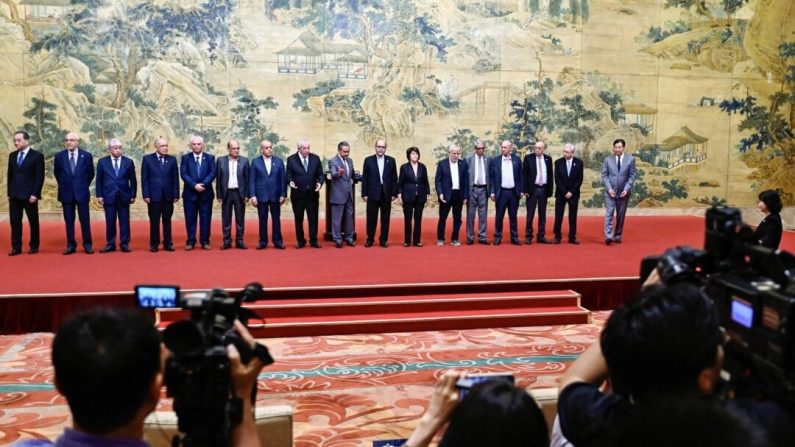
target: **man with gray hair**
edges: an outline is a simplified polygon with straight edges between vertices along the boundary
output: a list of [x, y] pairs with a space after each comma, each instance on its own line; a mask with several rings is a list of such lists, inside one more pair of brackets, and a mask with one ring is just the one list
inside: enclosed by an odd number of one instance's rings
[[463, 205], [469, 200], [469, 174], [466, 161], [460, 160], [461, 150], [458, 145], [454, 144], [448, 147], [448, 159], [438, 162], [435, 178], [435, 186], [439, 202], [439, 219], [437, 227], [437, 245], [444, 246], [446, 221], [448, 214], [452, 209], [453, 219], [453, 227], [451, 235], [451, 246], [460, 246], [459, 235], [462, 222], [461, 217]]
[[142, 197], [147, 206], [148, 215], [150, 223], [149, 242], [151, 252], [157, 252], [161, 241], [161, 233], [160, 229], [162, 221], [162, 237], [163, 249], [167, 251], [174, 251], [171, 220], [174, 209], [174, 205], [179, 199], [179, 178], [178, 163], [176, 157], [168, 155], [169, 143], [164, 137], [159, 137], [154, 140], [154, 152], [143, 157], [141, 165], [141, 179]]
[[75, 213], [79, 218], [82, 237], [82, 243], [86, 254], [94, 254], [90, 224], [90, 185], [95, 176], [95, 170], [92, 153], [79, 148], [79, 136], [71, 131], [65, 137], [65, 149], [57, 153], [54, 158], [54, 173], [58, 186], [57, 200], [62, 204], [67, 240], [67, 244], [63, 254], [68, 255], [75, 253], [77, 244], [75, 234]]
[[199, 235], [199, 241], [203, 249], [210, 250], [210, 232], [214, 191], [212, 183], [217, 173], [216, 165], [214, 156], [203, 152], [204, 142], [202, 136], [193, 136], [190, 141], [191, 153], [185, 154], [182, 158], [180, 166], [180, 172], [184, 185], [182, 197], [185, 217], [187, 237], [186, 250], [193, 250], [197, 241], [196, 236], [197, 220], [200, 226]]
[[564, 210], [567, 204], [569, 208], [569, 214], [568, 218], [569, 226], [568, 243], [577, 245], [581, 242], [576, 239], [577, 227], [577, 213], [580, 190], [583, 180], [584, 165], [581, 159], [574, 157], [575, 148], [573, 144], [566, 142], [563, 152], [563, 156], [554, 162], [554, 178], [556, 187], [555, 200], [554, 244], [560, 244], [562, 237], [562, 225]]
[[134, 160], [122, 156], [122, 144], [120, 140], [114, 138], [108, 143], [109, 154], [98, 161], [97, 167], [95, 189], [97, 200], [104, 209], [106, 225], [106, 244], [99, 252], [104, 253], [115, 251], [116, 247], [116, 223], [118, 219], [120, 248], [122, 252], [130, 252], [130, 216], [129, 211], [130, 205], [135, 201], [137, 190], [137, 184]]
[[470, 194], [467, 204], [467, 222], [466, 227], [467, 241], [467, 245], [474, 245], [475, 237], [475, 218], [477, 212], [478, 226], [477, 238], [478, 243], [488, 245], [487, 233], [488, 203], [488, 186], [489, 168], [491, 161], [491, 157], [484, 154], [485, 148], [485, 144], [480, 140], [476, 140], [474, 147], [475, 152], [466, 159], [469, 175]]

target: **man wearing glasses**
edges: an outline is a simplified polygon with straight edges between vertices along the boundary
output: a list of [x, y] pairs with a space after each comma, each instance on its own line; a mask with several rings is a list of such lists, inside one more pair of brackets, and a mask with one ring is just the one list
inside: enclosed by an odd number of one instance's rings
[[75, 209], [79, 218], [82, 236], [82, 241], [85, 253], [93, 255], [89, 204], [91, 195], [89, 187], [95, 175], [95, 170], [91, 153], [78, 148], [79, 138], [76, 133], [68, 133], [65, 138], [66, 148], [55, 155], [54, 162], [54, 173], [58, 186], [57, 200], [62, 203], [67, 239], [67, 245], [62, 254], [67, 255], [75, 253], [77, 245], [75, 234]]
[[378, 139], [375, 144], [375, 154], [365, 158], [362, 175], [362, 198], [366, 205], [366, 218], [367, 236], [365, 247], [371, 247], [374, 243], [376, 226], [380, 212], [380, 227], [379, 243], [381, 247], [388, 248], [388, 238], [391, 210], [391, 202], [397, 198], [397, 170], [396, 163], [393, 157], [385, 155], [387, 145], [385, 139]]

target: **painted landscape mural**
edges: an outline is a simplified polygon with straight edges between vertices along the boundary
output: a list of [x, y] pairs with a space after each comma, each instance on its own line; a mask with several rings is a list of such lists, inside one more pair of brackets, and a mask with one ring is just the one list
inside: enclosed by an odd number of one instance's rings
[[547, 142], [553, 159], [560, 156], [564, 142], [574, 143], [587, 168], [582, 203], [589, 208], [604, 205], [598, 170], [614, 138], [625, 138], [629, 152], [639, 156], [639, 176], [630, 206], [685, 208], [711, 205], [754, 206], [759, 191], [779, 188], [787, 205], [795, 203], [795, 8], [792, 0], [414, 0], [0, 0], [0, 136], [9, 149], [0, 153], [0, 161], [5, 166], [15, 130], [26, 129], [49, 162], [43, 209], [57, 210], [51, 160], [69, 130], [80, 134], [82, 147], [102, 156], [109, 138], [119, 138], [137, 165], [159, 135], [169, 139], [172, 153], [186, 153], [190, 135], [202, 135], [211, 154], [225, 154], [228, 139], [239, 139], [248, 156], [256, 156], [258, 140], [271, 139], [282, 156], [294, 151], [298, 140], [306, 137], [321, 158], [334, 156], [338, 140], [350, 140], [354, 163], [358, 168], [378, 137], [386, 136], [391, 154], [402, 162], [407, 146], [419, 146], [426, 165], [445, 156], [447, 145], [457, 143], [469, 154], [476, 139], [484, 140], [491, 153], [496, 153], [501, 139], [512, 139], [522, 155], [539, 138]]

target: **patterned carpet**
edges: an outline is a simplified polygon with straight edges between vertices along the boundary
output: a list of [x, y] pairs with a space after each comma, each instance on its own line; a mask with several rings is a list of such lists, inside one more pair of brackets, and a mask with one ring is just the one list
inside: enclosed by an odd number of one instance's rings
[[[294, 409], [294, 438], [296, 447], [324, 446], [369, 447], [375, 439], [393, 439], [407, 437], [425, 410], [433, 386], [442, 371], [451, 368], [462, 368], [474, 372], [512, 372], [519, 386], [530, 388], [554, 387], [570, 362], [595, 340], [608, 312], [596, 312], [592, 324], [450, 331], [269, 339], [265, 341], [276, 360], [260, 377], [258, 398], [261, 405], [269, 403], [290, 404]], [[37, 333], [15, 336], [0, 336], [0, 445], [31, 438], [55, 438], [70, 422], [65, 400], [55, 392], [49, 355], [52, 334]], [[163, 398], [162, 409], [170, 408], [170, 402]]]

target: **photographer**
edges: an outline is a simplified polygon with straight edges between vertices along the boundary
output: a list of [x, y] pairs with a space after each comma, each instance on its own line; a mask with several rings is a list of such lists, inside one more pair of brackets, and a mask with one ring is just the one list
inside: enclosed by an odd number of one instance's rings
[[[665, 399], [716, 399], [714, 392], [719, 380], [724, 355], [723, 346], [724, 336], [719, 325], [718, 315], [712, 300], [705, 296], [698, 287], [686, 283], [673, 286], [655, 285], [646, 288], [615, 310], [608, 319], [599, 341], [587, 349], [571, 366], [561, 382], [556, 425], [552, 445], [565, 445], [569, 442], [577, 447], [592, 445], [611, 445], [620, 427], [642, 410]], [[763, 431], [770, 445], [791, 445], [792, 424], [781, 408], [773, 402], [747, 402], [731, 401], [727, 407], [736, 417]], [[602, 392], [599, 387], [609, 377], [612, 389], [610, 393]]]
[[[143, 441], [144, 420], [156, 407], [160, 397], [165, 363], [168, 353], [151, 318], [141, 311], [126, 309], [96, 309], [73, 316], [60, 327], [53, 341], [52, 352], [56, 388], [67, 400], [73, 418], [73, 428], [67, 430], [54, 442], [35, 440], [20, 442], [18, 446], [39, 446], [54, 445], [60, 447], [91, 446], [116, 446], [135, 447], [148, 445]], [[231, 344], [227, 349], [230, 362], [230, 372], [235, 394], [244, 401], [242, 422], [232, 429], [232, 444], [238, 447], [259, 447], [260, 443], [257, 435], [250, 395], [264, 363], [254, 356], [248, 364], [243, 364], [236, 348]], [[252, 346], [256, 343], [242, 323], [235, 321], [235, 327], [243, 340]]]

